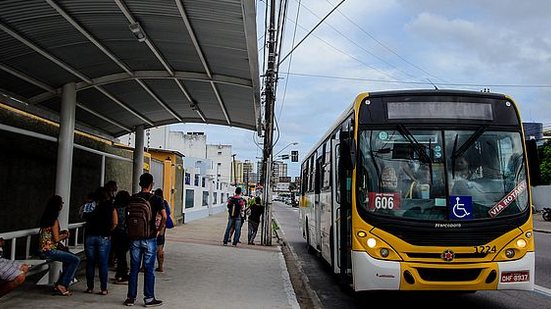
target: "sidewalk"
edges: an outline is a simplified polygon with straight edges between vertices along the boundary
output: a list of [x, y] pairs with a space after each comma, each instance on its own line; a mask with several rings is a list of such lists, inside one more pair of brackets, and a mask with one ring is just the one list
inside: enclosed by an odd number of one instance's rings
[[[299, 308], [289, 277], [283, 255], [276, 239], [272, 241], [272, 246], [260, 246], [260, 231], [256, 239], [257, 246], [244, 245], [247, 241], [247, 225], [242, 228], [241, 242], [237, 247], [221, 245], [226, 223], [226, 213], [222, 212], [208, 217], [177, 226], [167, 232], [167, 243], [165, 247], [165, 273], [156, 273], [156, 284], [155, 289], [156, 297], [164, 302], [162, 308]], [[28, 282], [18, 289], [0, 299], [0, 308], [124, 308], [122, 304], [126, 297], [127, 285], [108, 284], [109, 295], [105, 296], [84, 293], [86, 287], [83, 269], [85, 264], [81, 264], [81, 270], [77, 276], [79, 281], [70, 287], [74, 294], [68, 297], [50, 295], [51, 286], [37, 286]], [[137, 307], [143, 306], [143, 274], [139, 274]], [[96, 271], [96, 291], [100, 290]], [[110, 278], [114, 277], [114, 272], [110, 271]]]

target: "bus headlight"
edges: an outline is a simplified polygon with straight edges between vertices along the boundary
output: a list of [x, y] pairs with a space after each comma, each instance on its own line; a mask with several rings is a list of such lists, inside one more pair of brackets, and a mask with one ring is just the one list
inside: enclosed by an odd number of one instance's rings
[[377, 243], [376, 239], [372, 238], [369, 238], [367, 241], [367, 246], [370, 248], [374, 248], [377, 244]]
[[506, 249], [505, 254], [507, 258], [513, 258], [515, 254], [515, 253], [514, 249], [508, 248], [510, 249]]
[[527, 231], [525, 234], [525, 235], [527, 238], [531, 238], [532, 236], [532, 232], [531, 231]]
[[388, 249], [386, 248], [381, 248], [380, 251], [380, 255], [385, 258], [388, 257], [389, 253], [390, 253]]
[[516, 246], [519, 248], [523, 248], [526, 247], [527, 243], [524, 239], [518, 239], [516, 242]]

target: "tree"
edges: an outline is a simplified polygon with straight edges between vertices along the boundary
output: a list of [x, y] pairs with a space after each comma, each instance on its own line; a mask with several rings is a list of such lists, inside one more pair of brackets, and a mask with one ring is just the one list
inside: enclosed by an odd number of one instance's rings
[[550, 184], [551, 182], [551, 142], [547, 142], [542, 148], [541, 150], [540, 163], [541, 161], [540, 167], [540, 171], [543, 184]]

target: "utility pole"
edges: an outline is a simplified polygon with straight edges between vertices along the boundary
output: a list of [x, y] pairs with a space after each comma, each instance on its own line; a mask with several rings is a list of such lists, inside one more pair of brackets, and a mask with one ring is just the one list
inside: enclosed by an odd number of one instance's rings
[[275, 94], [274, 92], [276, 80], [276, 41], [275, 34], [276, 0], [270, 0], [270, 7], [268, 37], [268, 56], [265, 87], [265, 129], [263, 155], [262, 178], [263, 182], [265, 211], [263, 217], [261, 235], [261, 244], [267, 246], [272, 246], [272, 226], [271, 222], [272, 218], [271, 183], [272, 152], [274, 116]]

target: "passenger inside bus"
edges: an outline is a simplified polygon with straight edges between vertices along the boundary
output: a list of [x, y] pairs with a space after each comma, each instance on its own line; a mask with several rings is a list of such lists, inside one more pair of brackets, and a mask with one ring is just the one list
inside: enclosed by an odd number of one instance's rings
[[381, 176], [381, 186], [382, 192], [389, 193], [399, 192], [398, 191], [398, 180], [396, 174], [396, 172], [394, 168], [390, 166], [385, 166], [382, 171]]

